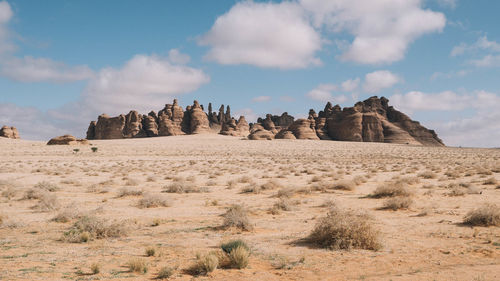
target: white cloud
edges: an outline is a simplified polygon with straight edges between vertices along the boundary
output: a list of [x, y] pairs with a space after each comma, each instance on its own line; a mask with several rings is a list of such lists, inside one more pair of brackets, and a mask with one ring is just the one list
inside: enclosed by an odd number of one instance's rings
[[[427, 122], [430, 128], [435, 129], [439, 135], [447, 145], [458, 146], [478, 146], [485, 147], [500, 146], [498, 140], [500, 137], [500, 123], [498, 122], [500, 115], [497, 109], [500, 107], [500, 95], [493, 93], [479, 90], [477, 91], [469, 92], [458, 94], [452, 91], [446, 91], [438, 93], [426, 93], [415, 91], [403, 95], [399, 94], [390, 97], [390, 103], [398, 109], [406, 113], [412, 114], [416, 112], [435, 111], [452, 111], [460, 113], [459, 116], [448, 121], [442, 119], [432, 120]], [[466, 109], [472, 117], [464, 117]]]
[[457, 71], [451, 71], [446, 73], [440, 72], [435, 72], [431, 75], [430, 80], [432, 81], [443, 78], [448, 79], [454, 78], [457, 77], [463, 77], [470, 73], [470, 71], [468, 70], [461, 70]]
[[24, 139], [46, 139], [62, 133], [69, 133], [79, 137], [83, 137], [89, 122], [96, 119], [99, 114], [104, 113], [111, 115], [127, 113], [131, 110], [137, 110], [142, 113], [160, 109], [165, 103], [182, 94], [194, 91], [211, 79], [201, 70], [184, 65], [176, 64], [170, 61], [171, 57], [165, 58], [154, 55], [136, 55], [120, 68], [114, 68], [108, 67], [101, 70], [89, 80], [78, 101], [44, 112], [32, 108], [11, 106], [7, 104], [0, 104], [0, 123], [18, 127]]
[[386, 70], [380, 70], [370, 73], [366, 74], [363, 86], [363, 90], [368, 93], [377, 93], [384, 89], [390, 88], [402, 80], [396, 75]]
[[295, 2], [269, 3], [255, 3], [251, 1], [244, 1], [236, 4], [225, 14], [217, 18], [210, 31], [200, 38], [199, 44], [209, 46], [211, 50], [204, 56], [208, 60], [228, 65], [247, 64], [265, 68], [295, 69], [307, 67], [313, 65], [318, 65], [322, 62], [315, 56], [315, 52], [321, 49], [321, 41], [320, 34], [310, 25], [303, 9]]
[[461, 43], [453, 48], [450, 54], [453, 57], [462, 55], [468, 52], [472, 52], [480, 50], [483, 50], [493, 52], [500, 52], [500, 43], [493, 41], [488, 40], [487, 36], [480, 36], [477, 41], [472, 44]]
[[242, 109], [236, 110], [233, 114], [236, 120], [237, 119], [241, 116], [245, 116], [245, 120], [249, 123], [254, 123], [256, 122], [258, 118], [258, 114], [257, 114], [250, 108], [244, 108]]
[[175, 64], [167, 58], [154, 55], [150, 56], [144, 55], [136, 55], [122, 67], [117, 69], [109, 67], [103, 69], [92, 79], [89, 82], [83, 93], [83, 97], [84, 103], [88, 106], [109, 114], [115, 114], [127, 112], [132, 109], [136, 109], [145, 112], [151, 110], [168, 101], [177, 95], [194, 91], [210, 80], [209, 76], [201, 70], [183, 65]]
[[190, 56], [186, 54], [181, 53], [178, 49], [172, 49], [169, 51], [168, 60], [172, 63], [177, 64], [184, 65], [190, 62]]
[[446, 24], [446, 19], [444, 14], [426, 9], [422, 9], [422, 1], [418, 0], [359, 0], [355, 1], [343, 0], [334, 0], [330, 1], [320, 0], [300, 0], [301, 5], [314, 15], [314, 22], [317, 27], [324, 25], [333, 32], [347, 32], [353, 35], [354, 39], [348, 48], [341, 56], [343, 60], [366, 64], [390, 63], [401, 60], [404, 56], [409, 44], [426, 33], [441, 32]]
[[2, 125], [15, 126], [18, 130], [22, 139], [35, 139], [48, 140], [53, 137], [64, 133], [63, 129], [56, 125], [50, 117], [45, 113], [33, 107], [23, 107], [12, 104], [4, 104], [0, 103], [0, 126]]
[[349, 99], [344, 95], [334, 95], [332, 94], [333, 92], [338, 90], [338, 86], [337, 86], [333, 84], [320, 84], [314, 89], [308, 92], [306, 95], [309, 98], [316, 101], [327, 102], [343, 103], [347, 101]]
[[87, 66], [80, 66], [72, 67], [60, 62], [56, 62], [46, 58], [34, 58], [30, 56], [26, 56], [23, 58], [17, 58], [13, 57], [3, 61], [0, 65], [0, 75], [1, 75], [10, 79], [22, 82], [39, 82], [46, 81], [59, 83], [63, 82], [67, 82], [90, 79], [93, 75], [93, 71]]
[[352, 92], [358, 89], [360, 82], [360, 78], [356, 78], [354, 79], [350, 79], [345, 81], [341, 83], [341, 87], [342, 91], [347, 92]]
[[7, 1], [4, 1], [0, 2], [0, 24], [4, 24], [6, 23], [12, 18], [13, 14], [12, 10], [10, 6]]
[[479, 59], [477, 59], [469, 60], [469, 63], [475, 66], [480, 67], [491, 67], [500, 66], [500, 55], [487, 55]]
[[337, 90], [338, 88], [336, 85], [332, 84], [321, 84], [314, 89], [310, 91], [306, 94], [307, 97], [313, 100], [325, 102], [332, 100], [333, 98], [332, 92]]
[[251, 100], [254, 102], [267, 102], [271, 100], [271, 97], [269, 96], [258, 96], [254, 98]]

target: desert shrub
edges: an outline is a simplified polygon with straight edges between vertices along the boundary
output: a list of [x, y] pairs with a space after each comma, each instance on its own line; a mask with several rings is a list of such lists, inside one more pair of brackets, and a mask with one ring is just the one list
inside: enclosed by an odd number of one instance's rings
[[195, 263], [189, 270], [197, 274], [207, 274], [214, 271], [219, 265], [219, 258], [216, 252], [211, 252], [202, 256], [201, 255], [197, 255], [197, 259]]
[[331, 249], [344, 249], [348, 250], [352, 248], [356, 248], [372, 250], [378, 250], [382, 247], [379, 241], [379, 232], [374, 229], [368, 216], [364, 214], [360, 214], [352, 211], [346, 211], [338, 209], [334, 209], [329, 212], [326, 217], [320, 219], [307, 239], [310, 242], [319, 246]]
[[47, 191], [33, 188], [31, 188], [27, 190], [22, 198], [24, 200], [40, 199], [43, 195], [45, 193], [47, 193]]
[[437, 176], [434, 172], [430, 171], [426, 171], [419, 173], [418, 176], [419, 177], [426, 179], [433, 179], [437, 177]]
[[355, 185], [353, 182], [345, 181], [340, 181], [331, 185], [331, 189], [338, 190], [344, 190], [351, 191], [355, 190]]
[[249, 231], [253, 229], [253, 228], [248, 217], [248, 211], [243, 206], [239, 205], [232, 205], [232, 206], [228, 208], [226, 212], [222, 216], [224, 220], [223, 221], [223, 227], [234, 227], [239, 228], [242, 230]]
[[156, 276], [156, 279], [166, 279], [170, 278], [173, 274], [174, 273], [174, 269], [170, 267], [162, 267], [158, 272]]
[[484, 204], [484, 205], [467, 213], [464, 218], [463, 223], [468, 225], [475, 226], [500, 226], [500, 207], [494, 204]]
[[252, 182], [252, 178], [248, 176], [243, 176], [239, 178], [238, 177], [237, 182], [242, 183], [250, 183]]
[[352, 181], [354, 184], [355, 185], [359, 185], [366, 182], [367, 181], [365, 177], [363, 176], [358, 176], [354, 177]]
[[229, 254], [230, 266], [234, 268], [241, 269], [247, 267], [248, 265], [249, 260], [250, 252], [247, 247], [239, 246], [237, 246], [237, 247], [231, 250]]
[[60, 206], [59, 202], [55, 194], [45, 193], [43, 193], [39, 200], [37, 204], [32, 207], [33, 209], [44, 212], [55, 210], [59, 208]]
[[261, 186], [250, 184], [248, 186], [244, 187], [241, 189], [241, 193], [256, 193], [254, 194], [260, 193], [262, 189]]
[[228, 254], [233, 250], [238, 247], [243, 247], [247, 249], [248, 250], [250, 250], [249, 246], [244, 241], [240, 239], [235, 239], [237, 240], [231, 240], [227, 242], [222, 243], [221, 246], [220, 246], [223, 251]]
[[120, 237], [126, 235], [126, 225], [122, 222], [110, 222], [104, 219], [99, 218], [94, 216], [84, 216], [79, 218], [68, 231], [64, 233], [63, 240], [70, 242], [77, 243], [85, 242], [89, 241], [93, 239], [102, 239], [110, 237]]
[[189, 184], [185, 182], [181, 181], [179, 182], [173, 182], [173, 183], [169, 185], [164, 187], [162, 192], [171, 193], [195, 193], [208, 192], [207, 188], [203, 187], [194, 186], [193, 184]]
[[138, 196], [143, 194], [143, 190], [133, 188], [129, 187], [122, 187], [118, 192], [117, 197], [134, 196]]
[[[104, 187], [100, 184], [91, 184], [91, 185], [87, 187], [86, 192], [89, 193], [105, 193], [109, 192], [109, 189], [105, 187]], [[118, 191], [120, 192], [118, 196], [116, 197], [121, 197], [128, 196], [125, 194], [121, 194], [122, 190]], [[131, 191], [132, 191], [132, 189], [122, 188], [124, 189], [123, 192], [125, 193]]]
[[66, 223], [78, 217], [79, 215], [79, 211], [73, 207], [66, 207], [55, 215], [51, 220], [57, 222], [62, 223]]
[[281, 198], [291, 198], [296, 192], [297, 191], [296, 188], [290, 187], [286, 188], [283, 188], [278, 191], [276, 197]]
[[127, 262], [126, 266], [129, 270], [129, 272], [143, 273], [147, 273], [148, 269], [147, 265], [145, 261], [139, 258], [133, 258], [135, 259], [131, 259]]
[[398, 182], [389, 182], [382, 185], [378, 186], [370, 197], [375, 198], [389, 197], [400, 196], [409, 196], [412, 194], [402, 183]]
[[261, 189], [264, 190], [272, 190], [280, 188], [283, 188], [283, 185], [278, 182], [279, 181], [273, 180], [269, 180], [269, 181], [261, 185]]
[[98, 147], [91, 147], [92, 152], [96, 153], [98, 151]]
[[171, 204], [170, 200], [164, 197], [159, 195], [155, 195], [148, 193], [143, 196], [139, 201], [137, 206], [140, 208], [148, 208], [163, 207], [167, 207], [171, 206]]
[[408, 209], [413, 203], [413, 199], [412, 199], [408, 197], [393, 197], [386, 200], [383, 205], [383, 209], [388, 209], [396, 211], [396, 210], [403, 209]]
[[98, 274], [100, 271], [101, 266], [100, 265], [99, 263], [92, 263], [90, 268], [93, 275], [94, 274]]
[[145, 255], [149, 257], [151, 256], [155, 256], [156, 250], [156, 248], [152, 246], [151, 247], [147, 247], [145, 250]]
[[44, 190], [51, 192], [55, 192], [55, 191], [59, 190], [59, 187], [56, 185], [52, 183], [45, 181], [41, 181], [43, 182], [39, 182], [33, 186], [36, 188]]
[[457, 187], [459, 186], [451, 188], [451, 190], [445, 195], [452, 196], [464, 196], [466, 193], [466, 189], [461, 187]]
[[293, 203], [290, 199], [286, 198], [281, 198], [280, 200], [273, 205], [273, 209], [281, 210], [286, 211], [291, 211], [293, 208]]

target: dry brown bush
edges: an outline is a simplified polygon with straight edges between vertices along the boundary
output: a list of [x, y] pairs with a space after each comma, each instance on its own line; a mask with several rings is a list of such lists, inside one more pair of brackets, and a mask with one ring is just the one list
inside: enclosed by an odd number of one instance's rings
[[138, 196], [143, 194], [143, 190], [135, 188], [129, 187], [121, 187], [118, 192], [117, 197], [122, 198], [120, 197], [133, 196]]
[[234, 227], [239, 228], [242, 230], [249, 231], [253, 229], [253, 226], [252, 226], [248, 217], [248, 213], [247, 209], [243, 206], [239, 205], [232, 205], [222, 216], [224, 219], [223, 223], [223, 227]]
[[136, 205], [140, 208], [148, 208], [163, 207], [167, 207], [171, 206], [171, 203], [169, 199], [157, 194], [156, 195], [148, 193], [147, 193], [138, 201], [138, 205]]
[[127, 232], [126, 224], [123, 222], [110, 222], [107, 220], [99, 218], [94, 216], [88, 215], [89, 216], [84, 216], [78, 219], [68, 231], [64, 233], [63, 240], [66, 241], [76, 243], [86, 242], [93, 239], [102, 239], [112, 237], [118, 237], [125, 236]]
[[388, 209], [396, 211], [396, 210], [403, 209], [407, 209], [412, 205], [414, 201], [409, 197], [393, 197], [386, 200], [383, 205], [383, 209]]
[[370, 219], [366, 214], [362, 214], [351, 211], [346, 211], [338, 209], [333, 209], [328, 213], [326, 217], [320, 219], [307, 239], [311, 243], [313, 243], [319, 246], [331, 249], [344, 249], [348, 250], [352, 248], [356, 248], [372, 250], [378, 250], [382, 247], [379, 238], [380, 234], [372, 225]]
[[463, 221], [464, 224], [474, 226], [500, 226], [500, 207], [494, 204], [484, 204], [484, 205], [467, 213]]
[[370, 197], [375, 198], [390, 197], [399, 196], [410, 196], [413, 194], [400, 182], [387, 182], [382, 185], [378, 186], [375, 190], [370, 196]]

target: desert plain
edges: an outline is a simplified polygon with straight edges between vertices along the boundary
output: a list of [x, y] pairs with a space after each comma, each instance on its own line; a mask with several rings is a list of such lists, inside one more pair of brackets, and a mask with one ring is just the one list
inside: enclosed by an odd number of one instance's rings
[[[416, 146], [398, 144], [300, 140], [251, 141], [222, 135], [191, 135], [183, 136], [117, 140], [92, 140], [89, 146], [47, 146], [46, 142], [0, 139], [0, 280], [152, 280], [164, 277], [169, 280], [500, 280], [500, 227], [468, 224], [465, 219], [475, 209], [490, 210], [500, 206], [500, 149], [490, 149]], [[324, 216], [335, 209], [358, 214], [370, 228], [376, 247], [322, 247], [309, 238]], [[244, 241], [248, 248], [247, 265], [240, 268], [220, 264], [211, 272], [197, 271], [197, 265], [208, 255], [225, 257], [220, 245], [236, 239]], [[232, 225], [226, 211], [238, 205], [245, 223]], [[93, 224], [94, 228], [81, 228], [84, 222]]]

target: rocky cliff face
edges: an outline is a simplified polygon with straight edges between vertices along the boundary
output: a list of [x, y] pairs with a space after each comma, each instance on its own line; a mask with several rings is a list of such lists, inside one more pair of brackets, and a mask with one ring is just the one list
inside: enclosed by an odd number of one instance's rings
[[328, 140], [366, 142], [381, 142], [420, 145], [439, 146], [444, 145], [433, 130], [428, 130], [418, 122], [412, 120], [406, 115], [389, 106], [387, 98], [372, 97], [364, 101], [356, 103], [353, 107], [346, 107], [342, 109], [339, 105], [326, 104], [325, 108], [317, 113], [311, 108], [307, 119], [295, 119], [286, 112], [279, 116], [267, 114], [265, 118], [259, 118], [255, 124], [248, 124], [244, 116], [240, 116], [238, 120], [231, 116], [230, 107], [221, 105], [217, 113], [212, 110], [212, 104], [208, 104], [208, 113], [205, 112], [203, 106], [196, 101], [184, 111], [175, 99], [172, 104], [167, 104], [157, 114], [153, 111], [146, 115], [142, 115], [135, 111], [131, 111], [127, 114], [111, 117], [104, 114], [99, 116], [97, 122], [91, 121], [87, 131], [87, 139], [109, 139], [132, 138], [194, 134], [219, 133], [223, 135], [247, 137], [252, 140], [289, 139]]
[[172, 136], [190, 134], [220, 133], [224, 135], [238, 136], [242, 136], [246, 137], [249, 133], [249, 126], [244, 117], [240, 116], [239, 120], [235, 120], [231, 115], [229, 106], [226, 107], [226, 112], [224, 112], [224, 105], [221, 106], [218, 114], [212, 111], [212, 105], [209, 103], [209, 110], [208, 114], [204, 112], [204, 108], [198, 101], [194, 101], [193, 105], [187, 106], [185, 111], [179, 104], [176, 98], [172, 104], [166, 104], [164, 108], [157, 113], [152, 111], [147, 115], [142, 115], [135, 111], [130, 111], [128, 114], [111, 117], [105, 114], [100, 115], [97, 121], [92, 121], [89, 126], [87, 132], [87, 139], [111, 139], [134, 138], [152, 137], [161, 136]]
[[20, 136], [18, 131], [16, 127], [2, 126], [4, 127], [0, 128], [0, 137], [3, 137], [13, 139], [20, 139]]
[[356, 103], [353, 107], [342, 108], [338, 105], [333, 106], [328, 102], [324, 109], [317, 114], [314, 110], [310, 109], [308, 119], [299, 119], [295, 121], [287, 126], [280, 126], [277, 133], [276, 126], [271, 115], [267, 115], [265, 119], [259, 118], [258, 122], [260, 130], [252, 130], [249, 139], [263, 139], [259, 137], [254, 137], [253, 134], [272, 136], [277, 139], [314, 139], [365, 142], [380, 142], [435, 146], [440, 146], [444, 145], [435, 132], [424, 127], [418, 122], [412, 120], [406, 115], [389, 106], [387, 98], [372, 97], [364, 101]]

